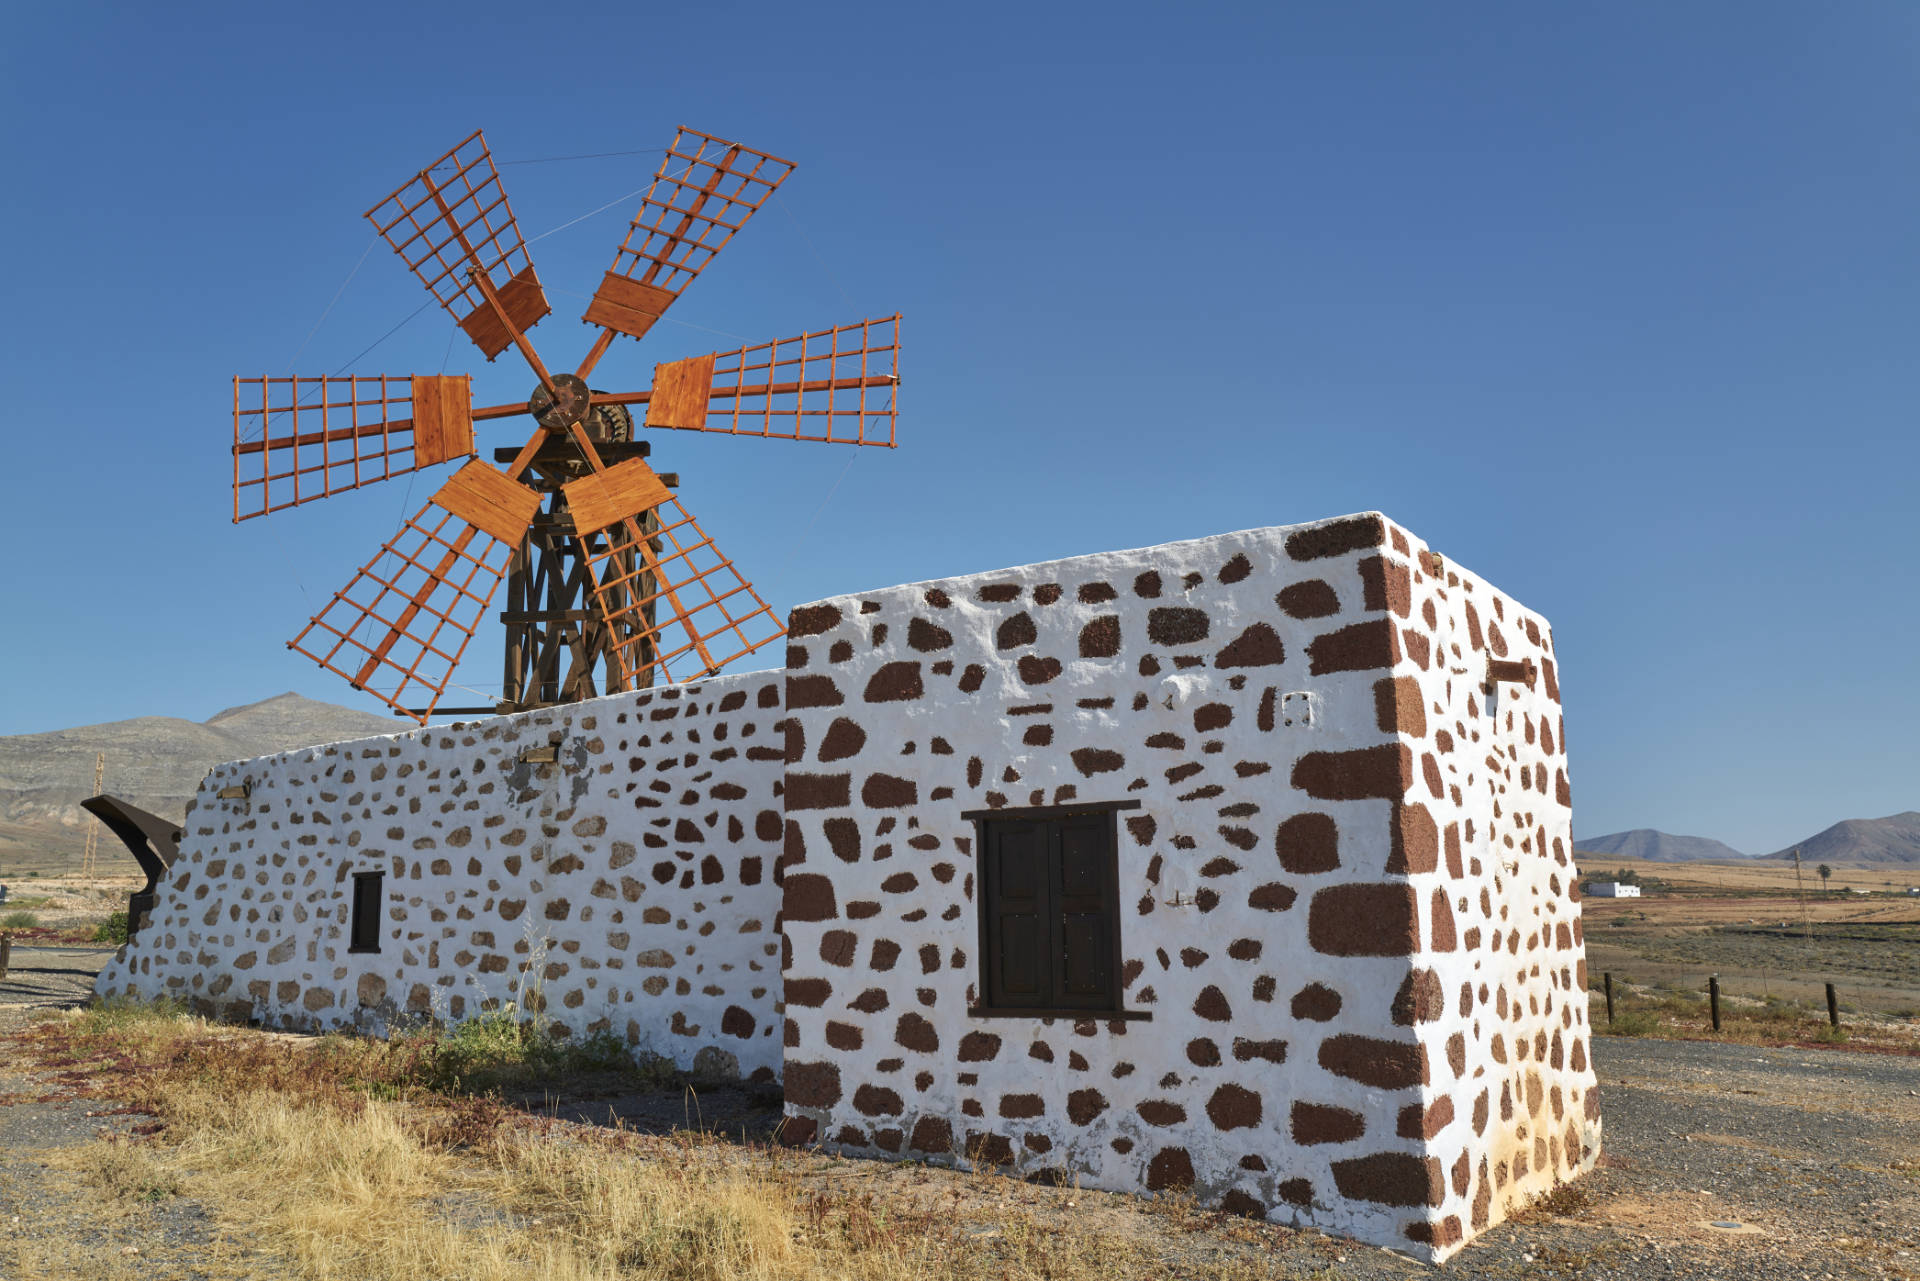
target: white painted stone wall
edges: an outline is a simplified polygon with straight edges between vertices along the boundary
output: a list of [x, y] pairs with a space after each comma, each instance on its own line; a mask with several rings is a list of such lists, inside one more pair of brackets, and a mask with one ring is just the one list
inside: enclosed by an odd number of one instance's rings
[[[1535, 953], [1576, 945], [1529, 921], [1525, 947], [1463, 954], [1450, 900], [1494, 892], [1495, 858], [1476, 858], [1469, 874], [1457, 850], [1461, 818], [1479, 814], [1474, 841], [1505, 841], [1491, 817], [1509, 787], [1471, 759], [1504, 750], [1490, 722], [1437, 749], [1442, 717], [1484, 680], [1486, 655], [1437, 608], [1472, 591], [1418, 568], [1426, 549], [1372, 513], [833, 598], [795, 611], [790, 621], [786, 869], [788, 1138], [862, 1152], [970, 1159], [1074, 1175], [1093, 1187], [1152, 1190], [1189, 1184], [1207, 1202], [1444, 1258], [1476, 1227], [1597, 1156], [1597, 1123], [1560, 1135], [1568, 1105], [1585, 1110], [1593, 1081], [1582, 1054], [1568, 1067], [1559, 1016], [1585, 1018]], [[1119, 815], [1125, 1006], [1153, 1020], [971, 1017], [981, 987], [971, 811], [1125, 800], [1142, 807]], [[1529, 831], [1524, 872], [1507, 871], [1495, 906], [1577, 923], [1577, 908]], [[1494, 1056], [1539, 1031], [1555, 1019], [1553, 1078]], [[1565, 839], [1565, 798], [1529, 797], [1527, 813]], [[1441, 814], [1440, 758], [1462, 779], [1461, 814]], [[1497, 1075], [1511, 1078], [1499, 1122], [1473, 1108]], [[1537, 1138], [1541, 1158], [1520, 1174], [1505, 1148]], [[1520, 1026], [1494, 1034], [1493, 993]], [[1441, 866], [1442, 825], [1455, 843]]]
[[[1188, 1185], [1207, 1203], [1444, 1258], [1469, 1237], [1595, 1161], [1600, 1143], [1558, 674], [1547, 624], [1375, 513], [837, 597], [792, 612], [786, 673], [757, 673], [220, 766], [203, 784], [150, 925], [101, 974], [102, 995], [174, 998], [274, 1027], [386, 1027], [405, 1014], [456, 1018], [516, 998], [574, 1034], [604, 1029], [693, 1070], [785, 1081], [788, 1142], [1071, 1173], [1094, 1187], [1151, 1191]], [[975, 1018], [980, 963], [972, 811], [1135, 801], [1118, 815], [1125, 1008], [1150, 1018]], [[380, 952], [347, 950], [353, 872], [387, 872]], [[1488, 681], [1493, 659], [1532, 670], [1533, 683]], [[553, 742], [555, 764], [520, 760]]]
[[[279, 1028], [383, 1027], [405, 1012], [458, 1019], [505, 999], [541, 1006], [554, 1025], [576, 1033], [606, 1029], [685, 1068], [772, 1081], [780, 1072], [776, 861], [781, 827], [780, 678], [751, 673], [443, 728], [438, 727], [222, 765], [207, 777], [188, 812], [180, 857], [160, 886], [153, 920], [104, 970], [95, 989], [104, 996], [168, 997]], [[353, 872], [385, 870], [386, 900], [378, 954], [347, 950]], [[557, 746], [555, 764], [521, 763], [523, 751]], [[219, 800], [221, 789], [246, 783], [247, 799]]]

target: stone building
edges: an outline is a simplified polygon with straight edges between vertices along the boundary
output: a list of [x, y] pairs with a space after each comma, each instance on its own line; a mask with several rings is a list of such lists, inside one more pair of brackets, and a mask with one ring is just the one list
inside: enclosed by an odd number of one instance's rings
[[101, 976], [102, 993], [180, 996], [281, 1027], [382, 1026], [406, 1010], [455, 1017], [509, 998], [572, 1030], [606, 1029], [690, 1067], [784, 1081], [787, 1140], [865, 1154], [988, 1162], [1121, 1191], [1191, 1186], [1205, 1202], [1441, 1258], [1524, 1202], [1592, 1166], [1600, 1147], [1556, 660], [1545, 622], [1375, 513], [837, 597], [792, 611], [785, 679], [761, 672], [221, 767], [205, 783], [152, 923]]

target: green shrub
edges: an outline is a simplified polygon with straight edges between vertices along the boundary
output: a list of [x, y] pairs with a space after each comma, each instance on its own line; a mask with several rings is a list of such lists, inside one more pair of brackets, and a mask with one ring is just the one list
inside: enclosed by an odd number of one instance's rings
[[0, 928], [9, 929], [32, 929], [38, 927], [40, 923], [38, 918], [31, 912], [17, 911], [0, 918]]
[[1620, 1013], [1612, 1023], [1600, 1026], [1595, 1030], [1605, 1035], [1629, 1037], [1652, 1035], [1660, 1031], [1661, 1021], [1657, 1011], [1643, 1009]]
[[112, 914], [98, 926], [93, 936], [94, 942], [117, 944], [125, 944], [128, 940], [128, 912], [120, 911]]

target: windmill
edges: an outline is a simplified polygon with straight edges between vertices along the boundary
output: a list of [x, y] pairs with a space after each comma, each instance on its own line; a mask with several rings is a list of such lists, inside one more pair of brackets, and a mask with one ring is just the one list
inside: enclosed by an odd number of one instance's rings
[[[466, 460], [339, 593], [335, 594], [288, 646], [423, 724], [436, 708], [503, 578], [510, 579], [503, 699], [495, 706], [457, 711], [513, 710], [707, 675], [785, 634], [780, 620], [677, 500], [673, 477], [653, 471], [631, 407], [644, 405], [641, 427], [892, 448], [897, 408], [899, 315], [656, 365], [648, 391], [606, 393], [588, 383], [617, 337], [641, 338], [791, 173], [792, 162], [682, 127], [582, 318], [600, 331], [574, 372], [550, 373], [526, 334], [551, 311], [483, 136], [478, 130], [366, 213], [368, 219], [488, 361], [516, 347], [538, 380], [528, 401], [473, 407], [469, 375], [234, 378], [234, 522], [238, 522], [430, 467]], [[504, 470], [477, 457], [474, 424], [527, 414], [537, 425], [523, 446], [495, 450]]]

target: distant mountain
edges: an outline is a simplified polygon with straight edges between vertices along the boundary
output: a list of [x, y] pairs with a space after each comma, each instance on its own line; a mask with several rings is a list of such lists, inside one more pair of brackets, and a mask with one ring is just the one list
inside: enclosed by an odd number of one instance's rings
[[1749, 857], [1721, 842], [1707, 838], [1669, 834], [1651, 829], [1634, 830], [1574, 841], [1575, 851], [1664, 862], [1731, 859], [1743, 859]]
[[1804, 863], [1812, 864], [1920, 865], [1920, 812], [1908, 811], [1876, 819], [1852, 819], [1841, 821], [1813, 836], [1766, 857], [1773, 859], [1791, 859], [1794, 849], [1798, 849]]
[[96, 751], [107, 753], [103, 790], [161, 815], [178, 819], [208, 770], [216, 764], [324, 743], [399, 732], [404, 726], [395, 720], [286, 693], [263, 701], [223, 710], [203, 723], [168, 717], [146, 717], [35, 734], [0, 736], [0, 851], [8, 848], [79, 849], [88, 817], [79, 802], [91, 794]]

